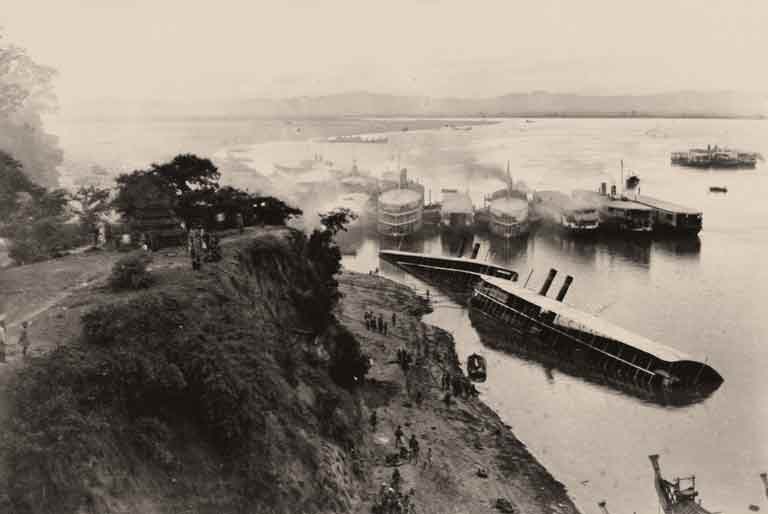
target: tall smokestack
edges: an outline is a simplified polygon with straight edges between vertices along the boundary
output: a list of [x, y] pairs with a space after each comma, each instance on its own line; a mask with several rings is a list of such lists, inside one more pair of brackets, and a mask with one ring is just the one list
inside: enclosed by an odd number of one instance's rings
[[607, 195], [607, 184], [606, 182], [602, 182], [600, 187], [600, 191], [602, 195]]
[[573, 281], [573, 276], [567, 275], [562, 286], [557, 295], [556, 300], [562, 302], [568, 291]]
[[617, 195], [617, 190], [616, 185], [611, 185], [611, 197], [616, 197]]
[[480, 249], [480, 243], [475, 243], [472, 251], [471, 258], [472, 259], [476, 259]]
[[558, 271], [554, 269], [550, 269], [549, 273], [539, 293], [541, 295], [545, 297]]
[[400, 171], [399, 181], [400, 185], [400, 188], [403, 189], [407, 187], [408, 180], [407, 175], [407, 169], [403, 167]]

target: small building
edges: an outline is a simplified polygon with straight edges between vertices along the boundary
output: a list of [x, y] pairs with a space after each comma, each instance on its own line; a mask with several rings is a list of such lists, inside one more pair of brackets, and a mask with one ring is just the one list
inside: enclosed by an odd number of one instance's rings
[[132, 235], [131, 240], [140, 241], [144, 237], [151, 248], [156, 249], [164, 247], [182, 245], [186, 243], [186, 232], [182, 227], [182, 223], [173, 210], [173, 202], [170, 196], [148, 178], [144, 178], [144, 182], [141, 186], [144, 193], [139, 202], [135, 211], [131, 216], [129, 225]]

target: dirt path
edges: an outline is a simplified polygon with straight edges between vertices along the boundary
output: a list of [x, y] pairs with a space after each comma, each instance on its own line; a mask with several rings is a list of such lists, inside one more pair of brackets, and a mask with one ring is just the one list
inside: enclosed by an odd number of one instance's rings
[[[475, 397], [454, 399], [450, 406], [445, 405], [440, 382], [444, 370], [454, 375], [462, 373], [450, 335], [434, 327], [423, 324], [419, 315], [414, 315], [420, 301], [410, 290], [381, 277], [344, 273], [340, 276], [340, 290], [344, 293], [339, 315], [344, 325], [355, 334], [366, 352], [374, 358], [364, 396], [368, 411], [376, 410], [378, 423], [367, 439], [367, 463], [370, 467], [369, 497], [355, 510], [360, 514], [369, 512], [382, 483], [389, 482], [395, 467], [386, 465], [386, 456], [395, 452], [395, 428], [401, 424], [407, 440], [414, 433], [420, 445], [420, 462], [405, 462], [397, 468], [403, 480], [403, 491], [414, 488], [417, 513], [497, 513], [496, 503], [499, 498], [506, 499], [516, 512], [531, 514], [542, 513], [562, 514], [578, 512], [562, 485], [551, 477], [492, 410]], [[366, 309], [382, 314], [389, 323], [387, 336], [366, 329], [363, 316]], [[406, 374], [399, 365], [396, 357], [398, 348], [405, 348], [414, 355], [416, 364]], [[393, 310], [397, 316], [397, 324], [393, 328], [391, 318]], [[431, 447], [431, 465], [424, 462]]]

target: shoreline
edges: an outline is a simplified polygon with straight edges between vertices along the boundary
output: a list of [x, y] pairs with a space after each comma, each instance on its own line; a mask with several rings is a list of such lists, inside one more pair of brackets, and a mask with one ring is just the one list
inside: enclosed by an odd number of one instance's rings
[[[339, 276], [339, 290], [344, 294], [339, 309], [339, 320], [360, 342], [362, 349], [372, 357], [373, 363], [363, 395], [366, 411], [376, 411], [379, 425], [365, 436], [366, 460], [370, 463], [368, 494], [353, 512], [369, 512], [379, 487], [390, 479], [394, 468], [384, 464], [386, 456], [395, 452], [394, 433], [396, 425], [402, 425], [406, 440], [413, 433], [419, 442], [421, 456], [432, 447], [432, 465], [427, 467], [423, 462], [407, 462], [398, 467], [405, 491], [413, 487], [417, 512], [499, 512], [496, 503], [500, 498], [510, 503], [515, 512], [536, 513], [579, 513], [563, 484], [556, 480], [535, 458], [494, 411], [476, 396], [454, 398], [451, 406], [446, 406], [440, 386], [441, 371], [463, 376], [452, 335], [446, 331], [423, 322], [421, 317], [430, 311], [427, 300], [408, 287], [377, 275], [366, 275], [344, 270]], [[397, 325], [385, 335], [367, 330], [362, 315], [367, 309], [381, 314], [391, 323], [392, 311], [397, 314]], [[414, 365], [406, 372], [402, 371], [396, 360], [397, 351], [401, 347], [414, 355]]]

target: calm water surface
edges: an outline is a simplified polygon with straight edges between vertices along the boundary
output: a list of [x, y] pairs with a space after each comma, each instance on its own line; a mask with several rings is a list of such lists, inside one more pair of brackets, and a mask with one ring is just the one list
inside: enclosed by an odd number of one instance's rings
[[[538, 288], [551, 266], [561, 271], [553, 290], [567, 273], [576, 277], [566, 302], [697, 357], [704, 358], [726, 379], [722, 386], [706, 401], [683, 408], [661, 407], [484, 346], [463, 307], [432, 290], [436, 310], [425, 320], [453, 332], [461, 359], [474, 351], [487, 356], [490, 380], [479, 386], [484, 400], [497, 411], [549, 470], [565, 484], [583, 512], [598, 512], [596, 502], [606, 500], [612, 513], [659, 511], [647, 455], [660, 452], [662, 468], [668, 477], [695, 473], [704, 506], [715, 512], [748, 512], [750, 503], [768, 508], [759, 472], [768, 471], [768, 339], [768, 269], [762, 262], [768, 247], [768, 166], [738, 171], [704, 171], [670, 167], [669, 152], [707, 144], [731, 145], [768, 154], [768, 122], [719, 120], [543, 120], [527, 123], [514, 119], [464, 132], [443, 129], [391, 133], [388, 145], [353, 145], [303, 141], [285, 141], [220, 147], [215, 154], [226, 181], [246, 187], [261, 187], [273, 162], [306, 159], [318, 152], [345, 168], [353, 162], [376, 173], [396, 168], [398, 160], [427, 186], [436, 201], [443, 186], [468, 190], [478, 204], [484, 194], [499, 188], [507, 160], [514, 178], [538, 189], [596, 188], [600, 181], [618, 181], [620, 160], [640, 176], [643, 193], [701, 208], [704, 212], [704, 229], [695, 242], [580, 242], [543, 232], [509, 245], [480, 238], [480, 256], [515, 268], [523, 278], [534, 269], [530, 287]], [[378, 266], [389, 276], [423, 290], [427, 285], [377, 260], [381, 243], [376, 235], [356, 231], [344, 242], [357, 253], [344, 259], [346, 267], [365, 272]], [[437, 254], [455, 253], [455, 246], [435, 235], [406, 243], [407, 248]], [[711, 185], [728, 186], [727, 196], [707, 192]]]

